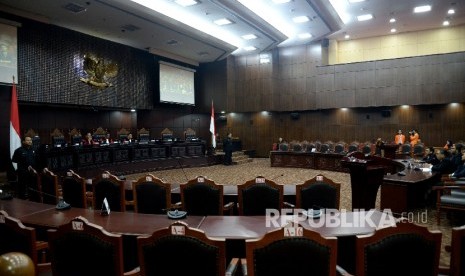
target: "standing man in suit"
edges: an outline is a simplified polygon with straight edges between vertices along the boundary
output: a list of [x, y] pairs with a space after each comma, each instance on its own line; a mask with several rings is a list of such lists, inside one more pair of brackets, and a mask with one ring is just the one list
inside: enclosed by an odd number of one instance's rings
[[224, 160], [224, 165], [232, 165], [232, 153], [233, 149], [232, 140], [232, 133], [228, 133], [227, 137], [224, 139], [223, 144], [223, 149], [225, 153]]
[[18, 180], [16, 189], [17, 197], [23, 199], [28, 199], [28, 189], [29, 183], [33, 183], [33, 179], [31, 174], [36, 168], [37, 161], [37, 157], [35, 152], [32, 146], [32, 137], [26, 136], [22, 142], [22, 146], [16, 149], [14, 153], [12, 158], [12, 162], [17, 163], [17, 174]]

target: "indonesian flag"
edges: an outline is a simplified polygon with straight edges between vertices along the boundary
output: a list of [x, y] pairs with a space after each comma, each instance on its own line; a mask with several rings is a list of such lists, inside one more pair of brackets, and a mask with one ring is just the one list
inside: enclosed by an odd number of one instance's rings
[[[15, 150], [21, 146], [20, 130], [20, 126], [18, 108], [17, 99], [16, 86], [13, 80], [12, 93], [11, 105], [10, 118], [10, 158], [12, 158]], [[13, 163], [14, 168], [17, 169], [17, 164]]]
[[214, 115], [214, 109], [213, 102], [212, 100], [211, 115], [210, 127], [209, 131], [211, 132], [212, 136], [212, 147], [215, 148], [216, 148], [216, 141], [215, 132]]

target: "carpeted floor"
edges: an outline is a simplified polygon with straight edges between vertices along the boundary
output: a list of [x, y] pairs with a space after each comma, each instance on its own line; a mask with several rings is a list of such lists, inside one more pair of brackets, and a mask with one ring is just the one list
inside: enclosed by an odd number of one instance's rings
[[[350, 175], [346, 173], [307, 169], [293, 168], [283, 168], [271, 167], [269, 159], [265, 158], [255, 158], [252, 162], [239, 165], [228, 166], [218, 165], [207, 167], [198, 167], [151, 172], [156, 176], [169, 183], [182, 183], [201, 175], [213, 180], [218, 184], [229, 185], [236, 185], [241, 184], [258, 176], [273, 180], [279, 184], [298, 184], [314, 177], [319, 174], [322, 174], [336, 182], [341, 183], [341, 194], [340, 209], [351, 210], [351, 198]], [[441, 225], [437, 226], [436, 221], [437, 211], [432, 207], [424, 209], [416, 210], [409, 213], [409, 220], [413, 221], [419, 224], [427, 226], [431, 230], [438, 230], [443, 233], [440, 266], [449, 266], [450, 254], [444, 250], [445, 245], [450, 245], [451, 228], [465, 224], [465, 220], [456, 214], [446, 217], [445, 212], [441, 216]], [[126, 175], [127, 180], [135, 180], [146, 173]], [[377, 197], [376, 208], [379, 209], [380, 203], [380, 191]]]

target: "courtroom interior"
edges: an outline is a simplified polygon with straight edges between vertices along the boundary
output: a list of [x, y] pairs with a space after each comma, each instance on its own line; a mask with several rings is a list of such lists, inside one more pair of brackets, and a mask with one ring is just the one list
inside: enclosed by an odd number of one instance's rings
[[6, 267], [34, 275], [463, 275], [465, 268], [465, 96], [465, 3], [459, 0], [165, 0], [159, 1], [127, 0], [0, 0], [0, 187], [0, 274], [10, 275]]

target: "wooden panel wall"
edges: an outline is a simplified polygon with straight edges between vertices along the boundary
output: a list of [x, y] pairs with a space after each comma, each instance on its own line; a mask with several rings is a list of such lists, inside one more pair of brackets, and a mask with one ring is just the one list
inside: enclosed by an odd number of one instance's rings
[[[421, 139], [426, 145], [437, 146], [442, 146], [448, 138], [454, 141], [465, 140], [465, 103], [450, 104], [415, 106], [401, 106], [389, 108], [384, 107], [366, 108], [331, 109], [299, 112], [299, 119], [295, 120], [291, 118], [290, 112], [261, 112], [228, 114], [226, 124], [217, 126], [219, 134], [223, 137], [230, 131], [242, 140], [244, 149], [255, 149], [258, 156], [267, 157], [272, 144], [282, 137], [287, 141], [296, 140], [318, 140], [322, 141], [331, 140], [335, 142], [342, 140], [348, 143], [356, 140], [360, 142], [373, 141], [379, 137], [388, 142], [392, 142], [398, 129], [402, 129], [405, 133], [413, 129], [418, 131]], [[390, 116], [384, 117], [382, 110], [390, 110]]]

